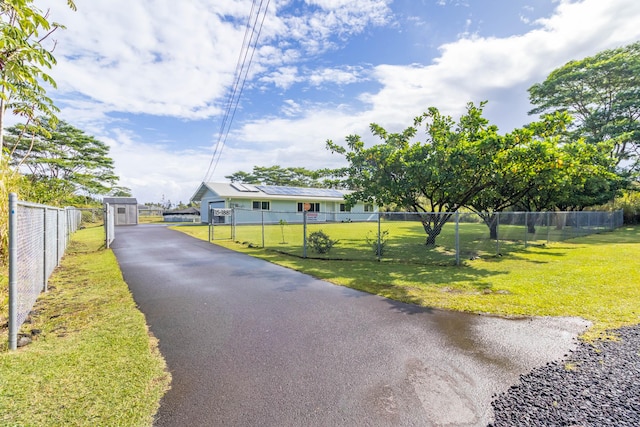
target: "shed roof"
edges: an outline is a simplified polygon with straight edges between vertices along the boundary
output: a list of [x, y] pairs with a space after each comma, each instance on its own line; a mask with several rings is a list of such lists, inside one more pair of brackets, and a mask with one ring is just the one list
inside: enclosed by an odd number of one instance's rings
[[229, 198], [254, 199], [259, 198], [265, 200], [312, 200], [339, 201], [343, 200], [346, 195], [352, 192], [348, 190], [317, 188], [278, 186], [257, 185], [232, 183], [203, 182], [191, 198], [192, 201], [201, 201], [205, 194], [209, 191], [221, 198]]
[[137, 199], [133, 197], [107, 197], [103, 198], [103, 203], [116, 204], [130, 204], [137, 205]]

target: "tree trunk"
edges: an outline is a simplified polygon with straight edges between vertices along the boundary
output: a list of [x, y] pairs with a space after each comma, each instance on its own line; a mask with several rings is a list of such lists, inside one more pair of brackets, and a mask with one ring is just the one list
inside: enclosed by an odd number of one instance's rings
[[489, 228], [490, 234], [490, 239], [495, 241], [498, 237], [498, 213], [487, 214], [489, 213], [482, 213], [484, 214], [479, 214], [485, 224]]
[[441, 233], [443, 225], [439, 223], [439, 220], [436, 220], [433, 227], [429, 224], [422, 223], [427, 235], [425, 246], [432, 247], [436, 245], [436, 240], [437, 236]]
[[431, 247], [435, 246], [437, 234], [433, 233], [428, 234], [427, 238], [426, 239], [426, 246]]
[[426, 233], [427, 237], [425, 245], [431, 247], [435, 246], [437, 237], [441, 232], [443, 227], [448, 221], [452, 215], [451, 213], [420, 213], [421, 222]]
[[498, 236], [498, 224], [496, 220], [495, 221], [495, 217], [488, 226], [489, 226], [490, 234], [490, 239], [493, 240], [497, 240]]

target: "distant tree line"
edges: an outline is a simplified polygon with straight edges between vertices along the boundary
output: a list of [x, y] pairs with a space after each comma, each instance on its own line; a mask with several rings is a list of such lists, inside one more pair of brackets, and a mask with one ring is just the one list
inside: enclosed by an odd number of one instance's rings
[[339, 177], [340, 171], [332, 169], [328, 169], [310, 170], [303, 167], [282, 167], [277, 165], [268, 167], [254, 166], [252, 172], [239, 171], [224, 177], [233, 182], [282, 186], [306, 187], [311, 188], [340, 188], [344, 185], [344, 181]]

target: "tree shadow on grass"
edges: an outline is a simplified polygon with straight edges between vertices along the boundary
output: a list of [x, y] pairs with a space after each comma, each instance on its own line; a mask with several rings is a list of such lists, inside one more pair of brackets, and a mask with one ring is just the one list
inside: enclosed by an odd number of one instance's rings
[[[325, 280], [357, 290], [411, 304], [424, 305], [424, 298], [419, 294], [430, 287], [445, 292], [449, 290], [454, 293], [457, 289], [454, 284], [459, 282], [466, 283], [465, 287], [460, 287], [459, 292], [471, 292], [475, 293], [491, 291], [490, 278], [507, 273], [492, 271], [476, 267], [463, 267], [436, 265], [403, 264], [388, 262], [362, 261], [332, 261], [296, 258], [292, 257], [285, 262], [288, 267], [319, 279]], [[286, 287], [289, 292], [292, 287]]]

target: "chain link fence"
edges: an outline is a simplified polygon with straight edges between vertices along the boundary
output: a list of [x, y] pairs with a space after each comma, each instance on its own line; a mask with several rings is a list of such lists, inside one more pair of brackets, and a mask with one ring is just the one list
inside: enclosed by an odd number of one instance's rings
[[221, 210], [224, 215], [211, 216], [215, 221], [209, 225], [209, 240], [230, 239], [248, 246], [265, 248], [285, 254], [307, 258], [342, 260], [375, 260], [387, 262], [446, 265], [460, 265], [462, 261], [484, 257], [495, 257], [526, 248], [612, 230], [623, 225], [623, 211], [542, 212], [448, 213], [379, 212], [352, 213], [348, 212], [287, 212], [237, 209]]
[[83, 217], [82, 211], [74, 208], [58, 208], [18, 201], [16, 195], [12, 193], [9, 198], [9, 348], [13, 350], [17, 347], [17, 332], [26, 319], [40, 293], [47, 290], [47, 281], [59, 263], [67, 247], [70, 235], [80, 227]]

